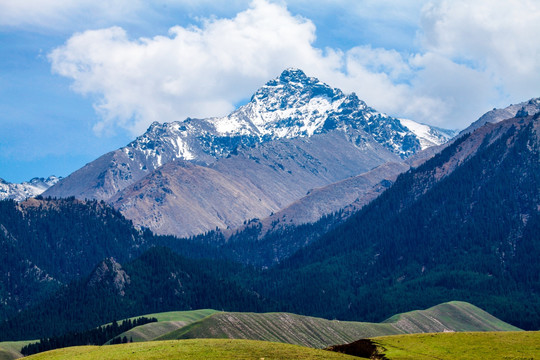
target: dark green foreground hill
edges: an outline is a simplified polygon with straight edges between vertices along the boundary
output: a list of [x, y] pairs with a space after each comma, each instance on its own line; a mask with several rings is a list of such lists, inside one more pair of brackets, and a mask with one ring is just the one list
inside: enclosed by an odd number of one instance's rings
[[39, 305], [22, 312], [6, 322], [0, 322], [0, 340], [7, 341], [59, 336], [69, 332], [86, 330], [112, 321], [144, 314], [166, 311], [208, 308], [227, 309], [235, 311], [267, 311], [272, 304], [252, 291], [248, 290], [229, 278], [230, 274], [235, 271], [235, 265], [216, 261], [194, 260], [184, 258], [166, 248], [152, 248], [135, 260], [122, 266], [112, 258], [108, 258], [97, 265], [90, 275], [73, 282]]
[[93, 201], [80, 201], [73, 198], [63, 199], [44, 199], [40, 197], [19, 203], [10, 200], [0, 201], [0, 253], [2, 257], [0, 264], [0, 322], [40, 301], [77, 277], [85, 276], [95, 267], [97, 263], [107, 257], [112, 257], [121, 262], [127, 261], [141, 254], [147, 247], [153, 236], [150, 232], [138, 230], [118, 212], [103, 202]]

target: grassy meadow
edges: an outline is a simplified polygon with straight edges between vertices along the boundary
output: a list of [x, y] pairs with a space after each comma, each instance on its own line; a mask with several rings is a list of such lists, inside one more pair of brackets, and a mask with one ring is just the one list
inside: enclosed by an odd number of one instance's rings
[[401, 335], [376, 338], [372, 339], [377, 346], [379, 353], [383, 354], [389, 360], [473, 360], [481, 359], [498, 360], [523, 360], [540, 359], [540, 332], [466, 332], [464, 333], [448, 333]]
[[304, 360], [352, 360], [360, 358], [352, 356], [316, 349], [307, 348], [295, 345], [247, 340], [203, 339], [195, 340], [167, 341], [145, 342], [105, 346], [88, 346], [59, 349], [31, 356], [25, 359], [32, 360], [100, 360], [104, 359], [111, 360], [198, 360], [287, 360], [293, 359]]

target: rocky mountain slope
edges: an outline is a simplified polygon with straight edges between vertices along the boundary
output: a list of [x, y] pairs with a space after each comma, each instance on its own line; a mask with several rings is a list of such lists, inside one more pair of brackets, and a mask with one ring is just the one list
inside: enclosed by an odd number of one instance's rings
[[51, 176], [47, 178], [34, 178], [27, 182], [23, 182], [19, 184], [15, 183], [10, 183], [0, 178], [0, 200], [8, 199], [12, 199], [16, 201], [22, 201], [30, 197], [34, 197], [39, 195], [62, 179], [61, 177]]
[[[257, 91], [248, 103], [226, 117], [203, 119], [187, 119], [183, 122], [153, 123], [147, 132], [125, 147], [102, 156], [69, 176], [47, 191], [46, 196], [89, 198], [110, 201], [139, 225], [149, 227], [156, 232], [187, 235], [210, 229], [236, 226], [247, 219], [268, 215], [305, 195], [311, 188], [323, 186], [369, 170], [387, 161], [400, 161], [430, 144], [445, 142], [451, 134], [410, 121], [395, 119], [370, 108], [353, 94], [346, 94], [304, 74], [301, 70], [289, 69]], [[194, 184], [177, 184], [168, 188], [181, 191], [168, 194], [155, 186], [145, 189], [150, 183], [154, 184], [164, 171], [159, 167], [172, 163], [164, 170], [177, 171], [179, 166], [189, 170], [185, 162], [215, 170], [222, 176], [245, 182], [236, 192], [250, 187], [249, 194], [259, 191], [261, 205], [241, 198], [235, 205], [239, 215], [229, 216], [220, 205], [232, 197], [230, 193], [221, 194], [225, 187], [214, 189], [204, 203], [198, 203], [196, 217], [202, 220], [197, 223], [175, 224], [192, 202], [181, 203], [186, 198], [181, 189], [192, 188]], [[165, 218], [173, 210], [183, 213], [176, 218]], [[154, 198], [167, 201], [150, 201], [156, 191], [162, 193]], [[152, 218], [153, 211], [160, 213]], [[204, 191], [196, 188], [195, 193]], [[214, 196], [218, 202], [212, 203]]]
[[488, 123], [496, 123], [507, 119], [512, 118], [517, 116], [522, 117], [530, 115], [534, 115], [540, 111], [540, 98], [534, 98], [527, 101], [520, 103], [516, 104], [512, 104], [505, 108], [501, 109], [494, 109], [486, 113], [464, 130], [460, 133], [467, 133], [473, 131], [478, 128]]
[[400, 160], [377, 143], [370, 144], [369, 148], [363, 149], [348, 140], [350, 136], [357, 136], [362, 144], [363, 132], [353, 130], [350, 134], [334, 131], [309, 137], [282, 139], [237, 150], [237, 154], [216, 161], [208, 166], [201, 166], [182, 161], [172, 161], [141, 180], [120, 192], [109, 201], [135, 223], [149, 228], [156, 233], [186, 236], [202, 233], [217, 228], [236, 228], [248, 219], [266, 217], [302, 197], [311, 189], [327, 185], [369, 170], [383, 162]]
[[393, 184], [398, 175], [410, 169], [405, 163], [387, 162], [367, 172], [318, 188], [311, 190], [303, 197], [268, 217], [262, 220], [262, 235], [269, 230], [275, 230], [279, 227], [295, 226], [308, 223], [313, 223], [325, 216], [343, 209], [350, 213], [357, 211], [374, 199]]

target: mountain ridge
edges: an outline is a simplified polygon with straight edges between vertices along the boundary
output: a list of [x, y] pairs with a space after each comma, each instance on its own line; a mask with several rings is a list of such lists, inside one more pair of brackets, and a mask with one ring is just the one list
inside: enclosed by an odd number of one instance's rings
[[[124, 147], [104, 155], [75, 172], [45, 192], [44, 196], [91, 198], [113, 202], [120, 210], [131, 209], [124, 214], [141, 226], [148, 227], [159, 233], [187, 236], [217, 228], [234, 227], [251, 218], [267, 216], [303, 196], [309, 189], [324, 186], [364, 172], [387, 161], [398, 161], [420, 150], [427, 143], [445, 142], [451, 135], [411, 121], [407, 123], [414, 131], [403, 125], [402, 121], [378, 112], [369, 107], [354, 94], [346, 94], [296, 69], [287, 69], [277, 78], [268, 82], [254, 93], [250, 101], [225, 117], [202, 119], [187, 119], [182, 122], [160, 123], [154, 122], [145, 133]], [[243, 166], [253, 166], [258, 149], [270, 152], [282, 151], [281, 157], [304, 155], [305, 166], [315, 166], [310, 173], [304, 170], [296, 173], [294, 168], [287, 168], [279, 158], [267, 164], [275, 173], [259, 167], [269, 177], [266, 181], [253, 172], [247, 180], [270, 196], [275, 193], [274, 205], [248, 211], [255, 204], [249, 204], [239, 212], [247, 214], [241, 219], [227, 217], [216, 204], [201, 206], [210, 212], [198, 214], [207, 219], [204, 229], [197, 224], [180, 228], [174, 224], [177, 220], [160, 215], [158, 220], [151, 219], [150, 208], [160, 207], [160, 203], [137, 203], [137, 197], [129, 200], [130, 204], [116, 203], [119, 198], [129, 198], [129, 187], [141, 181], [169, 163], [179, 160], [228, 173], [232, 170], [220, 164], [229, 163], [228, 158], [243, 159]], [[349, 166], [341, 158], [333, 159], [324, 154], [332, 151], [351, 158], [356, 167]], [[271, 182], [280, 183], [282, 189], [291, 188], [289, 193], [282, 191], [268, 193], [265, 189]], [[175, 194], [165, 195], [174, 205], [174, 211], [182, 211], [181, 201], [174, 198]], [[301, 145], [317, 141], [320, 147], [307, 150]], [[287, 180], [284, 172], [295, 173], [294, 181]], [[325, 168], [332, 168], [330, 176], [324, 177]], [[420, 134], [425, 134], [427, 138], [420, 143]], [[363, 164], [353, 159], [362, 157]], [[243, 172], [237, 167], [235, 175]], [[184, 195], [178, 194], [180, 200]]]
[[0, 200], [11, 199], [18, 201], [22, 201], [28, 198], [38, 196], [62, 179], [62, 177], [57, 177], [53, 175], [46, 178], [40, 178], [36, 177], [31, 179], [31, 180], [20, 183], [10, 183], [0, 178]]

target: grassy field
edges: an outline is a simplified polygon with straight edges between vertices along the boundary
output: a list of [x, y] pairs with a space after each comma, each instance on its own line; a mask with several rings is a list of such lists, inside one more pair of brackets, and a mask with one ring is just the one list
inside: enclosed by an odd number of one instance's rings
[[465, 302], [451, 302], [436, 306], [426, 310], [409, 312], [395, 316], [382, 323], [373, 323], [334, 321], [285, 313], [268, 313], [264, 314], [248, 313], [226, 313], [220, 312], [161, 336], [155, 339], [162, 340], [205, 338], [215, 338], [248, 339], [288, 343], [317, 348], [323, 348], [331, 345], [349, 343], [362, 338], [400, 334], [452, 331], [517, 331], [518, 329], [492, 316], [479, 308]]
[[383, 353], [388, 360], [454, 360], [458, 359], [462, 360], [485, 359], [518, 360], [540, 359], [540, 332], [489, 332], [477, 333], [444, 333], [391, 336], [371, 339], [377, 346], [379, 353]]
[[[150, 318], [156, 318], [159, 322], [146, 324], [132, 329], [121, 334], [120, 337], [126, 336], [128, 339], [132, 339], [135, 342], [155, 340], [158, 337], [178, 329], [216, 313], [216, 310], [208, 309], [201, 309], [203, 310], [187, 311], [181, 311], [167, 312], [143, 315], [142, 316]], [[131, 319], [136, 319], [141, 316], [137, 316]]]
[[347, 355], [293, 345], [246, 340], [199, 339], [194, 340], [147, 342], [105, 346], [100, 347], [96, 346], [73, 347], [55, 350], [31, 356], [25, 359], [32, 360], [100, 360], [104, 359], [113, 360], [160, 360], [164, 359], [173, 360], [234, 360], [274, 360], [305, 359], [352, 360], [360, 358]]

